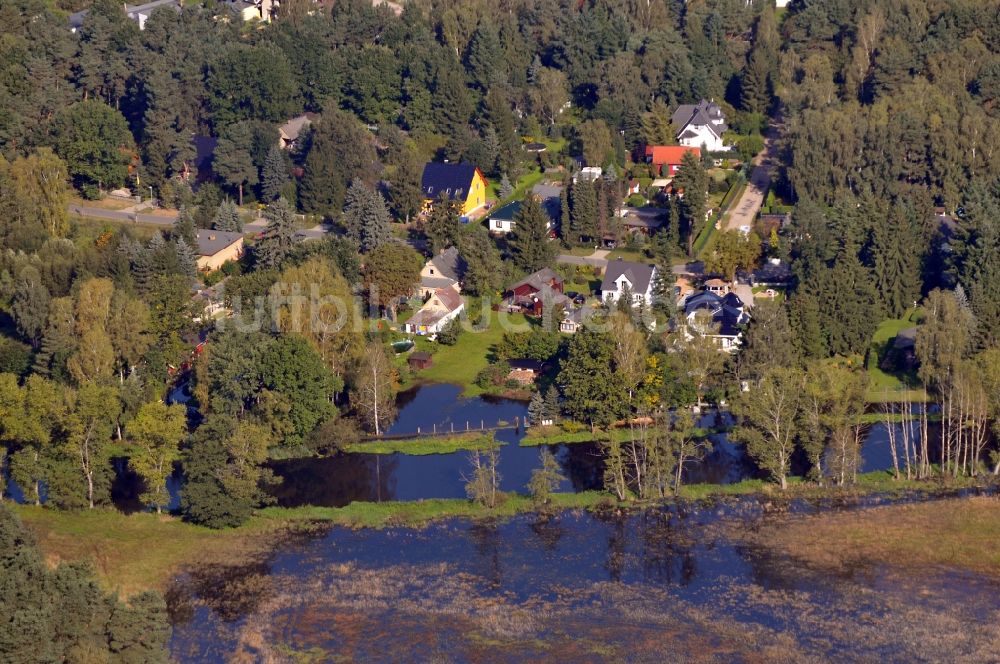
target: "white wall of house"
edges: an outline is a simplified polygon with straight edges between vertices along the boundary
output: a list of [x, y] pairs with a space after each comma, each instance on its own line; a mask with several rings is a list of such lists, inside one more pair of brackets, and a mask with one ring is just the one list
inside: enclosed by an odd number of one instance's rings
[[489, 232], [497, 234], [506, 234], [512, 232], [516, 224], [513, 220], [497, 219], [489, 219]]
[[652, 285], [655, 279], [655, 268], [649, 284], [645, 292], [634, 292], [633, 284], [623, 275], [615, 282], [617, 289], [613, 291], [611, 290], [606, 290], [602, 292], [603, 301], [608, 302], [617, 303], [626, 287], [632, 292], [633, 302], [633, 307], [643, 301], [647, 306], [652, 304]]
[[696, 136], [692, 137], [687, 137], [679, 139], [680, 146], [703, 148], [710, 152], [716, 152], [723, 151], [727, 149], [721, 138], [716, 136], [706, 125], [702, 125], [698, 126], [689, 124], [683, 128], [679, 135], [691, 132], [695, 132]]

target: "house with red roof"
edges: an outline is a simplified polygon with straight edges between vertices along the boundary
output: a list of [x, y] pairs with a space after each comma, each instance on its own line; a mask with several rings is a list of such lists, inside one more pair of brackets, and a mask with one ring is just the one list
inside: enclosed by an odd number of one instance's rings
[[688, 152], [693, 152], [696, 157], [701, 158], [701, 148], [681, 146], [645, 146], [645, 162], [652, 164], [658, 174], [668, 177], [674, 176], [679, 169], [684, 155]]

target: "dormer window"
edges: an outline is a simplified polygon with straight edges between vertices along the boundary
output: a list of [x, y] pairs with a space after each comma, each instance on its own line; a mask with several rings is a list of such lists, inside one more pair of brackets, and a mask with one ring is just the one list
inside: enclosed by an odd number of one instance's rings
[[432, 186], [428, 186], [427, 191], [428, 194], [433, 194], [434, 187]]

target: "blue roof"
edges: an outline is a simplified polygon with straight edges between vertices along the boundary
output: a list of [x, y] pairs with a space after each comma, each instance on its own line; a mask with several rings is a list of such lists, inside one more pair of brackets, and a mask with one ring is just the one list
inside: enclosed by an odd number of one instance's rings
[[497, 209], [490, 214], [490, 219], [508, 221], [514, 221], [515, 216], [518, 214], [522, 205], [522, 201], [513, 201]]
[[449, 199], [465, 199], [471, 186], [476, 169], [474, 165], [467, 163], [448, 163], [430, 162], [425, 165], [420, 186], [426, 198], [438, 198], [444, 192]]

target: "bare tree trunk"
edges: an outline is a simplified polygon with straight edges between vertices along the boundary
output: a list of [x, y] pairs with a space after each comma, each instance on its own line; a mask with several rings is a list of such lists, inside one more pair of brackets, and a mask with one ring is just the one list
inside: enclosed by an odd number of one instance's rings
[[896, 434], [894, 418], [895, 414], [895, 403], [884, 401], [882, 407], [888, 440], [892, 457], [894, 476], [894, 480], [900, 480], [900, 475], [896, 442]]

